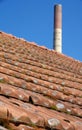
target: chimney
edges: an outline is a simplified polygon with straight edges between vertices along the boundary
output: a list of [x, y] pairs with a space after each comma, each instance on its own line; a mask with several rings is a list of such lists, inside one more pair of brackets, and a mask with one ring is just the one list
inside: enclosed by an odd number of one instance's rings
[[54, 8], [54, 35], [53, 48], [55, 50], [58, 52], [62, 53], [62, 7], [59, 3], [58, 5], [55, 5]]

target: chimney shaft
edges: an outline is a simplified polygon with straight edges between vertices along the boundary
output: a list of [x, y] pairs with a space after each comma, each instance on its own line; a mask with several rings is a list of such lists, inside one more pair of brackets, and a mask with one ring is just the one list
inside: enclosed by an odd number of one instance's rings
[[54, 8], [54, 38], [53, 49], [54, 49], [58, 52], [62, 53], [62, 6], [60, 5], [55, 5]]

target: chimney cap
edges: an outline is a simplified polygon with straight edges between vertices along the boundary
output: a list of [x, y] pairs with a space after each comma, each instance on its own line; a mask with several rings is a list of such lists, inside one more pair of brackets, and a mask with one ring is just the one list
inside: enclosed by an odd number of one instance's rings
[[59, 7], [63, 6], [60, 4], [55, 4], [54, 6], [61, 6]]

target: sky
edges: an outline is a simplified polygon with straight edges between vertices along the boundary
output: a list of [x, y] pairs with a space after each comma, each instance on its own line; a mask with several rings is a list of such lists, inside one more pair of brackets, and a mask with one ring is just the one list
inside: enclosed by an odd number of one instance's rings
[[62, 53], [75, 59], [78, 60], [82, 61], [82, 0], [0, 0], [0, 31], [2, 31], [13, 35], [17, 37], [26, 39], [27, 41], [34, 42], [39, 45], [47, 47], [48, 49], [52, 49], [53, 47], [53, 36], [54, 10], [54, 5], [57, 4], [61, 4], [62, 6], [62, 35], [63, 41], [62, 39], [63, 48], [62, 46], [63, 51]]

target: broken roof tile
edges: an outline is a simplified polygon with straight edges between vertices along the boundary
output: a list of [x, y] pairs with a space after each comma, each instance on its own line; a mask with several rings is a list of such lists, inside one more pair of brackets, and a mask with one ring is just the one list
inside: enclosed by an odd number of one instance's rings
[[44, 47], [41, 47], [34, 43], [28, 42], [26, 40], [19, 38], [17, 38], [11, 35], [1, 32], [0, 33], [0, 107], [0, 129], [5, 130], [11, 129], [15, 130], [46, 130], [50, 129], [63, 130], [63, 129], [70, 130], [81, 130], [82, 128], [82, 62], [73, 59], [62, 54], [57, 53], [56, 51], [50, 50]]

